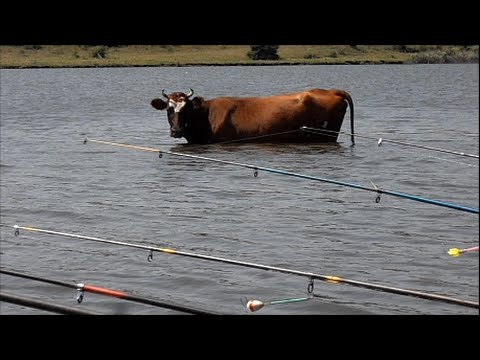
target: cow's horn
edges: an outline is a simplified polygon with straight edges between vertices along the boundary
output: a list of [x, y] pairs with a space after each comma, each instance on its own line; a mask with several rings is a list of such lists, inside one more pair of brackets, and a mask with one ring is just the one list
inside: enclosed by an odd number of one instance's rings
[[189, 97], [193, 96], [194, 92], [193, 89], [190, 88], [190, 92], [187, 94], [187, 98], [191, 98]]
[[164, 91], [166, 89], [162, 89], [162, 92], [161, 92], [164, 97], [168, 99], [168, 95], [166, 95]]

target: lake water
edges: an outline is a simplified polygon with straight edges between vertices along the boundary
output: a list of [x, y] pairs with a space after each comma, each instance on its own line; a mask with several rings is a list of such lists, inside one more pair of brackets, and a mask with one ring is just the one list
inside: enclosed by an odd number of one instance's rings
[[[160, 160], [157, 154], [82, 142], [87, 137], [151, 147], [278, 169], [369, 186], [374, 185], [390, 190], [479, 208], [479, 160], [388, 143], [378, 148], [376, 138], [390, 139], [474, 154], [479, 154], [479, 65], [444, 65], [196, 67], [1, 70], [1, 168], [1, 222], [146, 245], [151, 245], [398, 287], [479, 302], [479, 252], [449, 257], [448, 248], [478, 246], [479, 215], [384, 195], [378, 204], [375, 193], [331, 184], [260, 171], [257, 178], [250, 169], [165, 155]], [[276, 300], [306, 296], [308, 278], [155, 252], [153, 262], [147, 262], [148, 251], [144, 250], [22, 231], [16, 238], [11, 227], [1, 227], [1, 267], [73, 283], [82, 282], [226, 314], [250, 315], [242, 304], [242, 299]], [[149, 103], [165, 87], [166, 92], [195, 90], [195, 94], [207, 98], [218, 96], [259, 96], [304, 90], [312, 87], [345, 89], [354, 99], [356, 132], [373, 138], [358, 138], [352, 148], [349, 136], [340, 134], [338, 145], [288, 145], [246, 144], [185, 146], [185, 139], [171, 139], [165, 113], [154, 110]], [[294, 304], [267, 306], [256, 314], [479, 314], [477, 309], [316, 280], [314, 293], [323, 297]], [[74, 290], [1, 274], [2, 291], [77, 308], [112, 314], [174, 314], [178, 312], [91, 294], [78, 306]], [[1, 314], [48, 314], [41, 311], [1, 302]], [[349, 132], [348, 111], [342, 129]]]

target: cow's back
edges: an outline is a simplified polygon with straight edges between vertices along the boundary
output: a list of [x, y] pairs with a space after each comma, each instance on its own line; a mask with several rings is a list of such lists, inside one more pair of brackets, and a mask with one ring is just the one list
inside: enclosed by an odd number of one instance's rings
[[264, 97], [223, 97], [212, 99], [207, 101], [209, 120], [214, 134], [217, 140], [243, 138], [295, 131], [304, 126], [329, 129], [335, 131], [339, 131], [347, 107], [342, 90], [313, 89], [308, 91]]

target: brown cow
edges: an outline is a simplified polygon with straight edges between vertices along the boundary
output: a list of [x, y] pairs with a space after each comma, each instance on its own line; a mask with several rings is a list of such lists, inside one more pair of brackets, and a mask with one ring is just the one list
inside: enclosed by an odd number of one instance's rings
[[[184, 137], [188, 143], [203, 144], [243, 140], [253, 142], [336, 142], [348, 104], [350, 108], [350, 115], [352, 139], [353, 144], [354, 120], [354, 106], [350, 95], [345, 91], [335, 89], [331, 90], [315, 89], [301, 92], [265, 97], [221, 97], [205, 100], [201, 97], [190, 98], [194, 94], [191, 88], [189, 93], [175, 92], [168, 95], [162, 89], [162, 94], [167, 100], [156, 98], [151, 101], [151, 105], [158, 110], [167, 109], [167, 115], [170, 126], [170, 135], [175, 138]], [[302, 131], [303, 126], [327, 130], [321, 134]]]

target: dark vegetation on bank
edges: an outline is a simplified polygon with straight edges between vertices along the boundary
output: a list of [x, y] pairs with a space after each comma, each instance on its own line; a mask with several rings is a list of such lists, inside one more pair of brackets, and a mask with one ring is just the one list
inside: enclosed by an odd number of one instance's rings
[[123, 45], [116, 46], [96, 45], [20, 45], [18, 46], [0, 46], [0, 68], [76, 67], [118, 67], [141, 66], [184, 66], [233, 65], [288, 65], [311, 64], [364, 64], [473, 63], [479, 63], [479, 45], [267, 45], [272, 56], [269, 60], [262, 60], [262, 46], [256, 45]]

